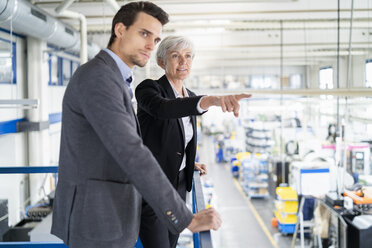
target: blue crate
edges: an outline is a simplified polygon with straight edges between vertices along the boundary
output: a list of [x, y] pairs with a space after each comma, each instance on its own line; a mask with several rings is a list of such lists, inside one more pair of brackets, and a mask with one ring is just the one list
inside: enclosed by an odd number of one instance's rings
[[286, 234], [293, 234], [295, 231], [296, 224], [281, 224], [278, 220], [278, 227], [281, 233]]

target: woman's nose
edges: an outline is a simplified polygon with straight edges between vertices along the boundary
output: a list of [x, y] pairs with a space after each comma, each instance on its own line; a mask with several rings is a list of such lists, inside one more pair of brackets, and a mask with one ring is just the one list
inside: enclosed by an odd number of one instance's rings
[[179, 61], [180, 64], [184, 64], [186, 60], [185, 59], [184, 57], [180, 56]]

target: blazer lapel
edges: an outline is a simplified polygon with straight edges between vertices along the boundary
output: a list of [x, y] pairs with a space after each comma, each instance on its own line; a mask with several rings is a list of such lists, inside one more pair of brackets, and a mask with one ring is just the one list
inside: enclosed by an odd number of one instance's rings
[[[196, 120], [196, 116], [192, 115], [191, 117], [190, 115], [193, 131], [193, 137], [194, 141], [193, 141], [195, 149], [197, 146], [197, 136], [196, 138], [197, 133]], [[189, 96], [195, 96], [195, 94], [189, 90], [187, 89], [186, 89], [188, 92]]]
[[132, 106], [132, 111], [136, 122], [137, 132], [138, 133], [141, 138], [142, 136], [140, 125], [136, 114], [133, 107]]
[[[171, 99], [176, 99], [176, 97], [171, 86], [169, 81], [168, 80], [165, 75], [161, 77], [158, 82], [163, 88], [165, 90], [166, 96], [167, 97]], [[182, 118], [177, 118], [178, 123], [182, 134], [182, 139], [183, 145], [185, 142], [185, 135], [184, 126], [182, 120]]]
[[196, 133], [197, 135], [196, 124], [196, 116], [190, 116], [193, 130], [193, 140], [195, 141], [193, 141], [195, 148], [197, 144], [197, 140]]
[[[118, 77], [122, 78], [121, 72], [120, 71], [116, 63], [112, 57], [106, 52], [102, 50], [96, 55], [96, 57], [105, 61], [105, 63], [109, 65], [114, 71], [114, 73], [118, 75]], [[129, 101], [128, 105], [130, 105], [131, 110], [133, 114], [133, 116], [136, 122], [137, 131], [140, 137], [141, 137], [141, 131], [139, 123], [132, 104], [130, 99], [130, 95], [127, 89], [126, 88], [125, 90], [126, 86], [124, 86], [124, 99], [126, 99]], [[125, 84], [124, 80], [123, 82], [123, 86]]]

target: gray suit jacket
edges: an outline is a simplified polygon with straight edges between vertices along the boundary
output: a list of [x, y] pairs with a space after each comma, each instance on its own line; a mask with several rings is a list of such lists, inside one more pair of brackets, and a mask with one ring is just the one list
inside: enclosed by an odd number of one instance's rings
[[114, 60], [106, 52], [101, 51], [95, 58], [80, 67], [74, 74], [66, 90], [63, 101], [62, 127], [58, 182], [53, 209], [53, 216], [52, 233], [64, 240], [70, 247], [108, 247], [133, 248], [137, 239], [139, 230], [142, 196], [154, 210], [160, 220], [164, 222], [172, 233], [178, 233], [188, 226], [192, 218], [192, 214], [172, 186], [149, 150], [143, 145], [139, 132], [138, 123], [131, 102], [129, 94], [119, 70]]

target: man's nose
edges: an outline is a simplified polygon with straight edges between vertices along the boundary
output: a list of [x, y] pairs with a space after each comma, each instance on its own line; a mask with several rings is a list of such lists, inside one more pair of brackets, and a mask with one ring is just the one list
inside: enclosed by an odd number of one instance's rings
[[155, 41], [148, 41], [146, 44], [146, 49], [150, 50], [150, 51], [154, 50], [156, 43], [155, 45]]

